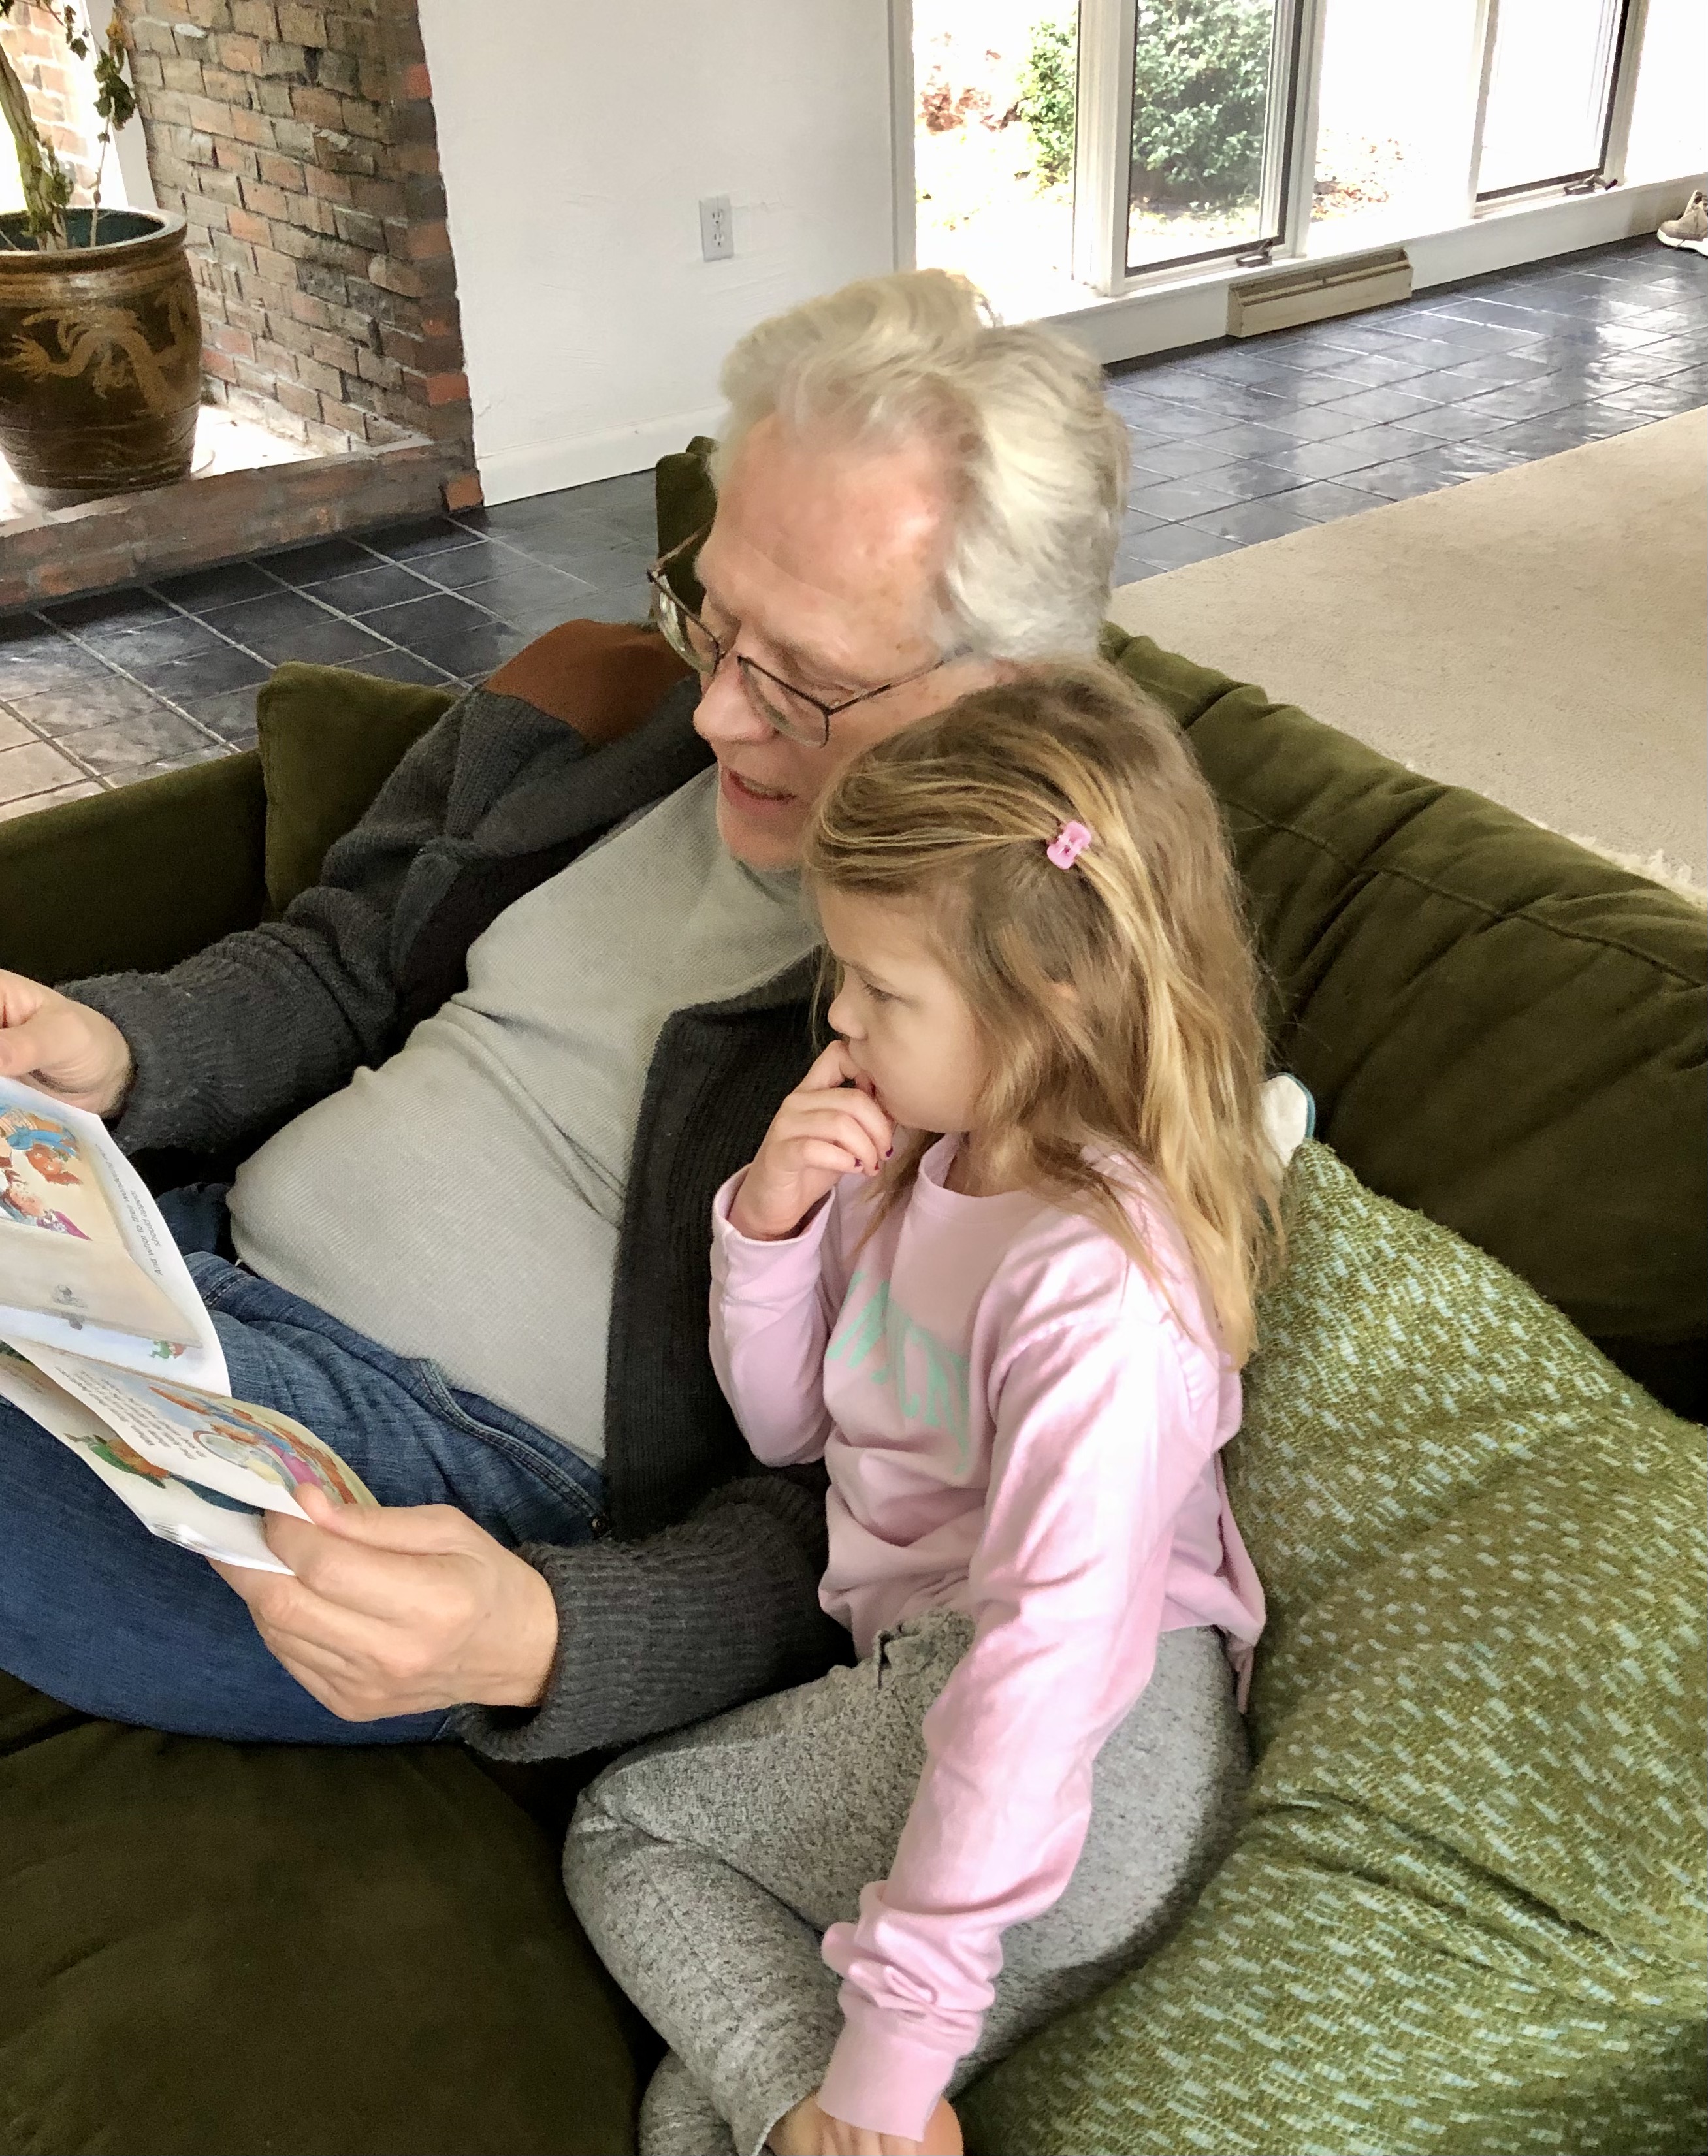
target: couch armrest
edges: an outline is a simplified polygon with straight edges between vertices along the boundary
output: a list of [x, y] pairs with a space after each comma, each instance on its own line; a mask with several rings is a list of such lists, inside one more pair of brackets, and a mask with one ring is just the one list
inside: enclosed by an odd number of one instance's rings
[[0, 826], [0, 965], [49, 983], [115, 970], [165, 968], [230, 932], [258, 922], [264, 908], [265, 800], [259, 756], [252, 751], [204, 762], [18, 818]]

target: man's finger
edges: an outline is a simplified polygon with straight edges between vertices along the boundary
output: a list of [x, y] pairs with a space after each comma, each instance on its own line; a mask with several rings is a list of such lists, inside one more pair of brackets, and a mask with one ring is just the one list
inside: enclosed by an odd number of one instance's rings
[[29, 978], [0, 968], [0, 1025], [20, 1026], [34, 1015], [55, 993]]
[[[357, 1506], [336, 1503], [310, 1484], [295, 1492], [312, 1525], [347, 1543], [400, 1553], [445, 1554], [468, 1549], [471, 1528], [477, 1536], [483, 1532], [455, 1507], [440, 1504], [414, 1507]], [[292, 1525], [290, 1515], [274, 1515], [281, 1527]]]
[[[427, 1599], [440, 1599], [451, 1584], [444, 1568], [433, 1560], [447, 1553], [443, 1545], [392, 1547], [323, 1529], [280, 1514], [271, 1514], [265, 1527], [269, 1544], [290, 1568], [300, 1589], [316, 1601], [395, 1625], [412, 1621]], [[292, 1622], [282, 1599], [269, 1609], [275, 1621]], [[307, 1621], [318, 1627], [319, 1612]]]
[[44, 1029], [38, 1018], [33, 1016], [17, 1024], [0, 1025], [0, 1075], [18, 1078], [26, 1078], [48, 1059], [51, 1047], [44, 1039]]
[[300, 1584], [295, 1578], [250, 1566], [238, 1565], [209, 1558], [212, 1568], [259, 1617], [264, 1614], [270, 1620], [278, 1614], [300, 1590]]
[[262, 1639], [289, 1675], [322, 1706], [343, 1721], [376, 1720], [389, 1710], [377, 1702], [341, 1660], [290, 1642], [277, 1642], [264, 1633]]

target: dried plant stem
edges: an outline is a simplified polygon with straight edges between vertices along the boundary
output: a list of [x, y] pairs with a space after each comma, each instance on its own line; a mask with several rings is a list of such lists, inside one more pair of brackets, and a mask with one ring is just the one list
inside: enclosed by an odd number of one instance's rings
[[27, 213], [39, 249], [61, 252], [68, 244], [64, 212], [70, 191], [69, 175], [36, 125], [25, 88], [0, 44], [0, 109], [16, 144]]

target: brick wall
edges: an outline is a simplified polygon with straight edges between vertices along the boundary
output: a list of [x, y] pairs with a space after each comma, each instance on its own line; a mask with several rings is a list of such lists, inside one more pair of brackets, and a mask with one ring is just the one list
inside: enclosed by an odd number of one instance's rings
[[[53, 9], [33, 0], [23, 0], [0, 30], [9, 59], [29, 95], [31, 108], [44, 136], [73, 174], [78, 191], [74, 201], [86, 204], [95, 176], [96, 158], [95, 138], [100, 126], [93, 110], [91, 81], [67, 52], [60, 22]], [[10, 139], [0, 127], [0, 138], [10, 150]]]
[[440, 446], [446, 500], [454, 508], [478, 503], [469, 406], [428, 76], [413, 0], [334, 0], [324, 7], [282, 0], [120, 0], [155, 186], [162, 205], [185, 213], [204, 321], [204, 362], [210, 396], [328, 452], [397, 441], [401, 429], [428, 435]]

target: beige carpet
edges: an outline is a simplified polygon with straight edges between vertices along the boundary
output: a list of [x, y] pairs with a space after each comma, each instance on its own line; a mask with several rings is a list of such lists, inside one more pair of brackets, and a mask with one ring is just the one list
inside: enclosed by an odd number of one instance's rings
[[1423, 773], [1475, 788], [1551, 827], [1699, 884], [1708, 878], [1708, 667], [1705, 667], [1705, 588], [1708, 588], [1708, 409], [1655, 423], [1596, 444], [1218, 557], [1121, 589], [1110, 610], [1122, 625], [1300, 706]]

